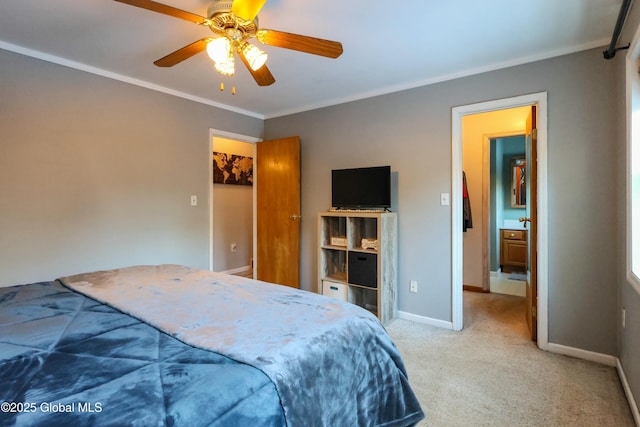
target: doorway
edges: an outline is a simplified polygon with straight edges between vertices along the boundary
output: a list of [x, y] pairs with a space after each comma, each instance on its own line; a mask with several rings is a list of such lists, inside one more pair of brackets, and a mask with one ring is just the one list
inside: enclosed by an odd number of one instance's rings
[[[484, 198], [483, 216], [488, 222], [488, 235], [483, 236], [483, 251], [488, 251], [488, 255], [482, 261], [488, 261], [489, 276], [489, 284], [484, 286], [489, 292], [522, 297], [526, 297], [526, 282], [527, 242], [528, 232], [527, 223], [520, 220], [526, 217], [526, 201], [527, 197], [525, 181], [527, 177], [526, 168], [526, 136], [524, 129], [520, 132], [492, 135], [487, 137], [489, 159], [484, 162], [490, 166], [483, 173], [488, 181], [488, 187], [483, 189], [490, 194]], [[529, 108], [525, 107], [519, 120], [524, 124]], [[508, 112], [523, 110], [519, 109], [504, 110]]]
[[[213, 184], [214, 168], [212, 153], [217, 152], [247, 156], [255, 159], [255, 144], [261, 139], [210, 128], [208, 157], [209, 164], [209, 270], [231, 274], [246, 274], [253, 278], [253, 261], [256, 257], [256, 225], [255, 214], [256, 186]], [[233, 200], [234, 204], [226, 203]], [[238, 222], [239, 217], [244, 219]]]
[[454, 225], [463, 223], [463, 208], [462, 204], [463, 182], [463, 117], [521, 107], [537, 106], [537, 135], [538, 149], [537, 180], [538, 204], [537, 208], [538, 226], [537, 230], [538, 242], [536, 246], [538, 267], [536, 276], [538, 280], [537, 286], [538, 292], [537, 306], [538, 346], [543, 349], [547, 347], [548, 341], [547, 316], [547, 258], [547, 178], [546, 169], [547, 161], [547, 96], [545, 92], [452, 108], [452, 223], [452, 299], [452, 329], [461, 330], [463, 326], [463, 279], [464, 263], [463, 228]]
[[[300, 250], [300, 141], [298, 136], [265, 141], [255, 138], [210, 128], [210, 142], [208, 145], [209, 187], [209, 269], [213, 271], [217, 256], [214, 243], [219, 244], [219, 235], [225, 233], [214, 234], [216, 227], [220, 225], [220, 218], [216, 215], [214, 207], [225, 203], [214, 200], [212, 154], [216, 139], [224, 139], [242, 143], [250, 143], [253, 160], [253, 183], [251, 187], [252, 209], [252, 257], [249, 264], [252, 270], [251, 278], [299, 288]], [[222, 252], [233, 249], [233, 242], [223, 242]], [[246, 266], [241, 266], [238, 271], [227, 269], [221, 272], [233, 274], [246, 270]], [[237, 217], [233, 217], [231, 222], [236, 222]]]
[[[509, 188], [502, 188], [509, 186], [508, 167], [503, 167], [503, 156], [515, 150], [503, 147], [515, 145], [504, 142], [525, 133], [526, 120], [530, 110], [528, 106], [518, 107], [465, 115], [462, 119], [462, 167], [468, 191], [466, 201], [472, 218], [463, 230], [463, 277], [464, 289], [475, 291], [490, 292], [490, 265], [494, 251], [489, 251], [489, 246], [496, 247], [496, 234], [503, 225], [503, 219], [523, 217], [524, 214], [510, 208], [510, 203], [504, 203], [510, 192]], [[523, 136], [520, 154], [525, 156]], [[489, 171], [497, 169], [502, 173], [492, 175]], [[491, 211], [496, 215], [495, 221], [491, 221]], [[496, 189], [495, 193], [492, 198], [492, 189]], [[502, 176], [503, 168], [507, 177]]]

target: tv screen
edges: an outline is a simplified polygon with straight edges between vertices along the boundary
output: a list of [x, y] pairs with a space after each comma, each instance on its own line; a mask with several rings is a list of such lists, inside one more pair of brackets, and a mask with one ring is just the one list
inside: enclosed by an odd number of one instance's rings
[[349, 169], [332, 170], [332, 207], [336, 208], [351, 209], [364, 209], [387, 208], [391, 207], [390, 184], [391, 171], [390, 166], [381, 166], [379, 167], [372, 167]]

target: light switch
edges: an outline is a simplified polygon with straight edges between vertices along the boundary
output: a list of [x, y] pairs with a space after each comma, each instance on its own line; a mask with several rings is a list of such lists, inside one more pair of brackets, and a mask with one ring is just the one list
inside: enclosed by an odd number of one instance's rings
[[440, 198], [440, 205], [443, 206], [448, 206], [449, 204], [449, 193], [441, 193]]
[[191, 206], [197, 206], [197, 197], [196, 195], [192, 195], [191, 198]]

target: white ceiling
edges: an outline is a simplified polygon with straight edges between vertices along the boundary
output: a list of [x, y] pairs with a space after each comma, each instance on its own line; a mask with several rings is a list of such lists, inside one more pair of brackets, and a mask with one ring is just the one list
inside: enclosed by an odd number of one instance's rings
[[[0, 48], [165, 91], [262, 118], [267, 118], [386, 93], [609, 44], [622, 0], [407, 0], [400, 2], [376, 0], [268, 0], [259, 15], [260, 27], [340, 41], [345, 49], [343, 55], [336, 60], [273, 47], [262, 47], [269, 54], [268, 65], [276, 80], [271, 87], [258, 87], [238, 61], [234, 79], [216, 73], [206, 53], [201, 53], [171, 68], [157, 68], [152, 62], [181, 47], [211, 34], [209, 29], [186, 21], [109, 0], [0, 0]], [[205, 17], [209, 0], [156, 0]], [[228, 89], [234, 83], [238, 94], [218, 90], [222, 80]]]

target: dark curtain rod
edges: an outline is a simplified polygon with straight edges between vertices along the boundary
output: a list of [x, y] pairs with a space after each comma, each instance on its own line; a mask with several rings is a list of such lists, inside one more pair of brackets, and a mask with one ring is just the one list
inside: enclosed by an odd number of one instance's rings
[[624, 0], [622, 4], [614, 30], [610, 44], [607, 50], [603, 51], [603, 55], [605, 59], [612, 59], [615, 55], [618, 50], [628, 49], [630, 45], [629, 43], [626, 47], [616, 48], [617, 43], [621, 33], [630, 8], [633, 0]]

